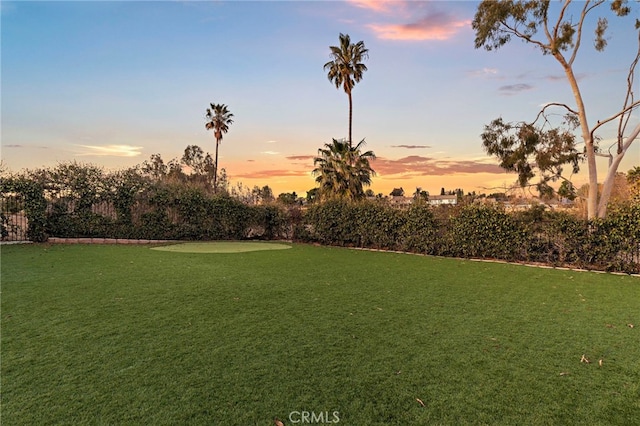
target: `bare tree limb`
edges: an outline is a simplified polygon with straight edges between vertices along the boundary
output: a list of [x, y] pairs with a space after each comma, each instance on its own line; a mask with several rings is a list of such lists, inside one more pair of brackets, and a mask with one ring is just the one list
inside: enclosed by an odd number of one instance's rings
[[591, 10], [601, 5], [605, 0], [599, 0], [590, 5], [590, 1], [586, 1], [582, 11], [580, 20], [577, 26], [578, 27], [576, 41], [574, 49], [570, 59], [567, 63], [572, 66], [576, 57], [581, 44], [583, 26], [585, 18], [589, 14]]
[[564, 108], [569, 112], [573, 114], [578, 115], [578, 113], [567, 105], [563, 103], [552, 102], [543, 106], [543, 107], [538, 113], [536, 117], [531, 123], [531, 124], [535, 124], [541, 116], [545, 117], [545, 112], [548, 107], [556, 106]]
[[603, 120], [599, 120], [596, 125], [592, 128], [591, 133], [591, 137], [594, 138], [594, 133], [597, 129], [605, 124], [614, 120], [628, 113], [640, 105], [640, 101], [636, 101], [621, 111]]
[[[635, 58], [630, 67], [628, 76], [627, 77], [627, 92], [623, 106], [624, 107], [628, 106], [629, 104], [634, 105], [634, 97], [633, 86], [635, 71], [635, 69], [640, 59], [640, 30], [638, 33], [638, 50]], [[620, 153], [622, 141], [622, 137], [631, 117], [631, 113], [625, 116], [627, 117], [621, 119], [618, 128], [618, 153]]]
[[550, 45], [546, 45], [540, 41], [532, 38], [528, 35], [520, 32], [515, 27], [511, 27], [507, 22], [503, 20], [504, 21], [500, 21], [503, 26], [511, 32], [515, 36], [540, 47], [543, 51], [546, 50], [550, 50], [551, 46]]
[[589, 1], [586, 1], [578, 24], [577, 34], [576, 41], [571, 57], [568, 62], [571, 67], [576, 57], [581, 44], [583, 25], [585, 17], [588, 12], [587, 9], [589, 5]]
[[[562, 22], [566, 10], [570, 4], [572, 0], [565, 0], [564, 5], [563, 5], [558, 17], [557, 21], [553, 28], [553, 35], [551, 40], [550, 41], [552, 44], [558, 37], [558, 31]], [[588, 4], [590, 0], [587, 0], [586, 4]], [[545, 23], [546, 23], [548, 19], [547, 20], [545, 16]], [[547, 35], [549, 36], [548, 32]]]

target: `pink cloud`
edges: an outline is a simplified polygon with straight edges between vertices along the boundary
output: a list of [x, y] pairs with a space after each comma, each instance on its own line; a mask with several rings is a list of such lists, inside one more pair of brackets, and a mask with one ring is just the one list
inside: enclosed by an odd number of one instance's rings
[[401, 5], [403, 2], [396, 0], [348, 0], [348, 2], [358, 7], [373, 10], [377, 12], [387, 12], [390, 8], [394, 6]]
[[299, 171], [289, 170], [277, 169], [275, 170], [264, 170], [252, 172], [248, 172], [240, 174], [234, 175], [234, 178], [257, 179], [265, 179], [277, 177], [292, 177], [309, 176], [311, 171]]
[[[462, 173], [472, 174], [479, 173], [505, 173], [498, 165], [471, 160], [439, 160], [433, 158], [413, 155], [394, 160], [380, 157], [372, 162], [372, 166], [377, 173], [389, 179], [402, 179], [417, 176], [438, 176]], [[388, 176], [400, 174], [402, 176]]]
[[457, 34], [460, 30], [470, 26], [471, 20], [459, 20], [451, 15], [441, 12], [435, 12], [430, 14], [417, 21], [406, 24], [371, 24], [367, 27], [375, 32], [380, 39], [418, 41], [431, 40], [446, 40], [451, 38]]
[[416, 149], [420, 149], [431, 148], [431, 146], [425, 145], [408, 145], [402, 144], [404, 145], [393, 145], [390, 147], [395, 148]]
[[286, 159], [291, 160], [311, 160], [315, 158], [315, 156], [309, 155], [291, 155], [293, 156], [289, 156], [285, 157]]

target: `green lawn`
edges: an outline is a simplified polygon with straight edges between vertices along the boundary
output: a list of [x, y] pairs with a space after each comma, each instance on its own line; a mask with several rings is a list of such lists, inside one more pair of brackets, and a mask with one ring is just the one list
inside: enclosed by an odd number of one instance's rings
[[[288, 425], [301, 420], [302, 410], [344, 425], [485, 424], [612, 424], [627, 425], [640, 423], [640, 280], [636, 277], [544, 269], [409, 255], [296, 245], [292, 249], [224, 254], [159, 252], [144, 246], [26, 245], [1, 247], [2, 424], [171, 424], [270, 425], [276, 416]], [[580, 362], [583, 354], [592, 362]]]

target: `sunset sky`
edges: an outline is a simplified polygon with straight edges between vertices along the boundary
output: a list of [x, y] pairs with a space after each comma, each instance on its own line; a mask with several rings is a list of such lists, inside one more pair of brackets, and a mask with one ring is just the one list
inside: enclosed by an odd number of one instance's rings
[[[205, 112], [210, 103], [226, 103], [236, 118], [220, 148], [220, 167], [225, 168], [233, 184], [269, 186], [277, 193], [295, 191], [301, 195], [315, 185], [311, 172], [316, 151], [333, 138], [345, 138], [348, 130], [348, 102], [346, 94], [330, 83], [322, 66], [329, 60], [329, 45], [337, 45], [339, 33], [348, 33], [353, 41], [363, 40], [369, 51], [368, 70], [354, 90], [353, 140], [366, 139], [367, 147], [377, 154], [372, 190], [386, 194], [397, 186], [412, 194], [417, 186], [436, 194], [443, 187], [490, 193], [514, 182], [516, 176], [500, 171], [496, 160], [483, 153], [480, 137], [484, 125], [501, 115], [506, 121], [533, 120], [541, 106], [551, 101], [576, 106], [560, 66], [553, 58], [517, 40], [496, 52], [475, 49], [471, 24], [478, 2], [388, 1], [354, 0], [350, 1], [116, 2], [1, 2], [2, 162], [12, 171], [54, 166], [59, 162], [78, 161], [117, 170], [139, 164], [158, 152], [165, 161], [180, 157], [187, 145], [197, 145], [212, 153], [216, 150], [213, 133], [205, 131]], [[625, 96], [627, 69], [638, 47], [633, 26], [639, 8], [635, 2], [633, 16], [618, 18], [601, 8], [609, 18], [609, 46], [603, 54], [595, 51], [592, 41], [592, 20], [575, 66], [592, 124], [619, 111]], [[640, 141], [635, 142], [619, 170], [624, 172], [640, 163]], [[614, 141], [615, 125], [600, 132], [605, 150]], [[586, 164], [574, 183], [586, 182]], [[599, 176], [604, 178], [606, 159], [600, 159]]]

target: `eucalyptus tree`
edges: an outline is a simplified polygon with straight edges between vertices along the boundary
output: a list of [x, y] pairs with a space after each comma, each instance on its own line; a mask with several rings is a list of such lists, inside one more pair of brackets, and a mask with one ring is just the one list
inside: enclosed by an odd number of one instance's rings
[[629, 185], [631, 193], [631, 199], [635, 202], [640, 204], [640, 166], [635, 166], [630, 170], [628, 171], [626, 176], [628, 185]]
[[365, 197], [364, 186], [371, 186], [371, 180], [375, 173], [371, 166], [370, 161], [376, 158], [372, 151], [362, 152], [365, 145], [364, 139], [353, 147], [348, 141], [333, 139], [332, 143], [328, 143], [318, 150], [318, 155], [314, 160], [314, 168], [313, 172], [319, 185], [318, 194], [321, 200], [340, 198], [351, 200], [357, 200]]
[[211, 188], [212, 181], [215, 181], [216, 172], [215, 168], [215, 164], [209, 153], [205, 153], [199, 146], [194, 145], [187, 146], [181, 159], [180, 163], [187, 166], [191, 169], [191, 175], [189, 175], [189, 180], [203, 184], [207, 188]]
[[368, 58], [368, 51], [363, 41], [352, 43], [349, 35], [340, 33], [339, 38], [340, 46], [330, 46], [331, 53], [330, 55], [332, 59], [324, 65], [324, 70], [328, 72], [328, 79], [339, 89], [341, 86], [347, 95], [349, 102], [349, 117], [348, 140], [350, 147], [352, 144], [352, 122], [353, 110], [352, 91], [356, 83], [361, 81], [364, 72], [367, 71], [367, 67], [362, 61]]
[[[593, 125], [589, 122], [581, 84], [574, 69], [588, 23], [594, 22], [594, 46], [597, 51], [604, 51], [610, 40], [607, 35], [608, 20], [603, 14], [594, 21], [590, 16], [607, 4], [615, 16], [623, 17], [631, 14], [632, 8], [627, 0], [596, 0], [578, 1], [566, 0], [552, 4], [547, 0], [483, 0], [479, 5], [472, 24], [475, 34], [475, 47], [496, 50], [508, 43], [514, 37], [540, 49], [543, 55], [553, 57], [561, 67], [572, 92], [575, 106], [570, 106], [566, 103], [555, 102], [544, 105], [533, 122], [505, 123], [499, 118], [484, 129], [483, 140], [487, 152], [498, 157], [503, 162], [502, 166], [519, 174], [520, 183], [525, 184], [535, 175], [535, 167], [544, 175], [539, 188], [545, 191], [548, 180], [556, 180], [562, 177], [562, 164], [570, 164], [573, 171], [577, 171], [579, 162], [584, 159], [588, 165], [589, 187], [587, 209], [589, 218], [606, 216], [607, 206], [618, 167], [629, 148], [640, 133], [640, 123], [634, 122], [631, 115], [640, 104], [634, 97], [634, 79], [636, 66], [640, 57], [640, 20], [634, 19], [638, 47], [635, 53], [629, 48], [629, 67], [626, 79], [626, 90], [621, 92], [621, 108], [602, 118]], [[617, 125], [615, 142], [609, 148], [609, 155], [603, 154], [599, 143], [600, 139], [596, 132], [604, 126], [616, 121]], [[549, 129], [547, 109], [555, 107], [563, 108], [566, 113], [566, 119], [561, 129]], [[598, 200], [598, 177], [596, 163], [596, 155], [605, 155], [609, 157], [609, 163], [601, 194]], [[574, 130], [579, 129], [584, 147], [584, 153], [577, 151]], [[540, 170], [538, 160], [543, 160], [545, 165]], [[615, 62], [619, 64], [624, 58], [616, 57]], [[636, 127], [628, 129], [629, 123]], [[536, 124], [540, 119], [545, 124]]]
[[151, 155], [150, 159], [143, 162], [141, 166], [141, 170], [144, 175], [148, 176], [154, 180], [158, 181], [162, 179], [167, 175], [169, 170], [168, 166], [164, 161], [159, 153]]
[[206, 111], [206, 119], [205, 128], [208, 130], [213, 130], [216, 141], [215, 159], [213, 167], [213, 183], [214, 191], [217, 191], [218, 153], [220, 144], [223, 138], [223, 134], [227, 133], [231, 124], [233, 123], [233, 115], [229, 110], [227, 105], [223, 104], [215, 104], [211, 103], [209, 108]]

